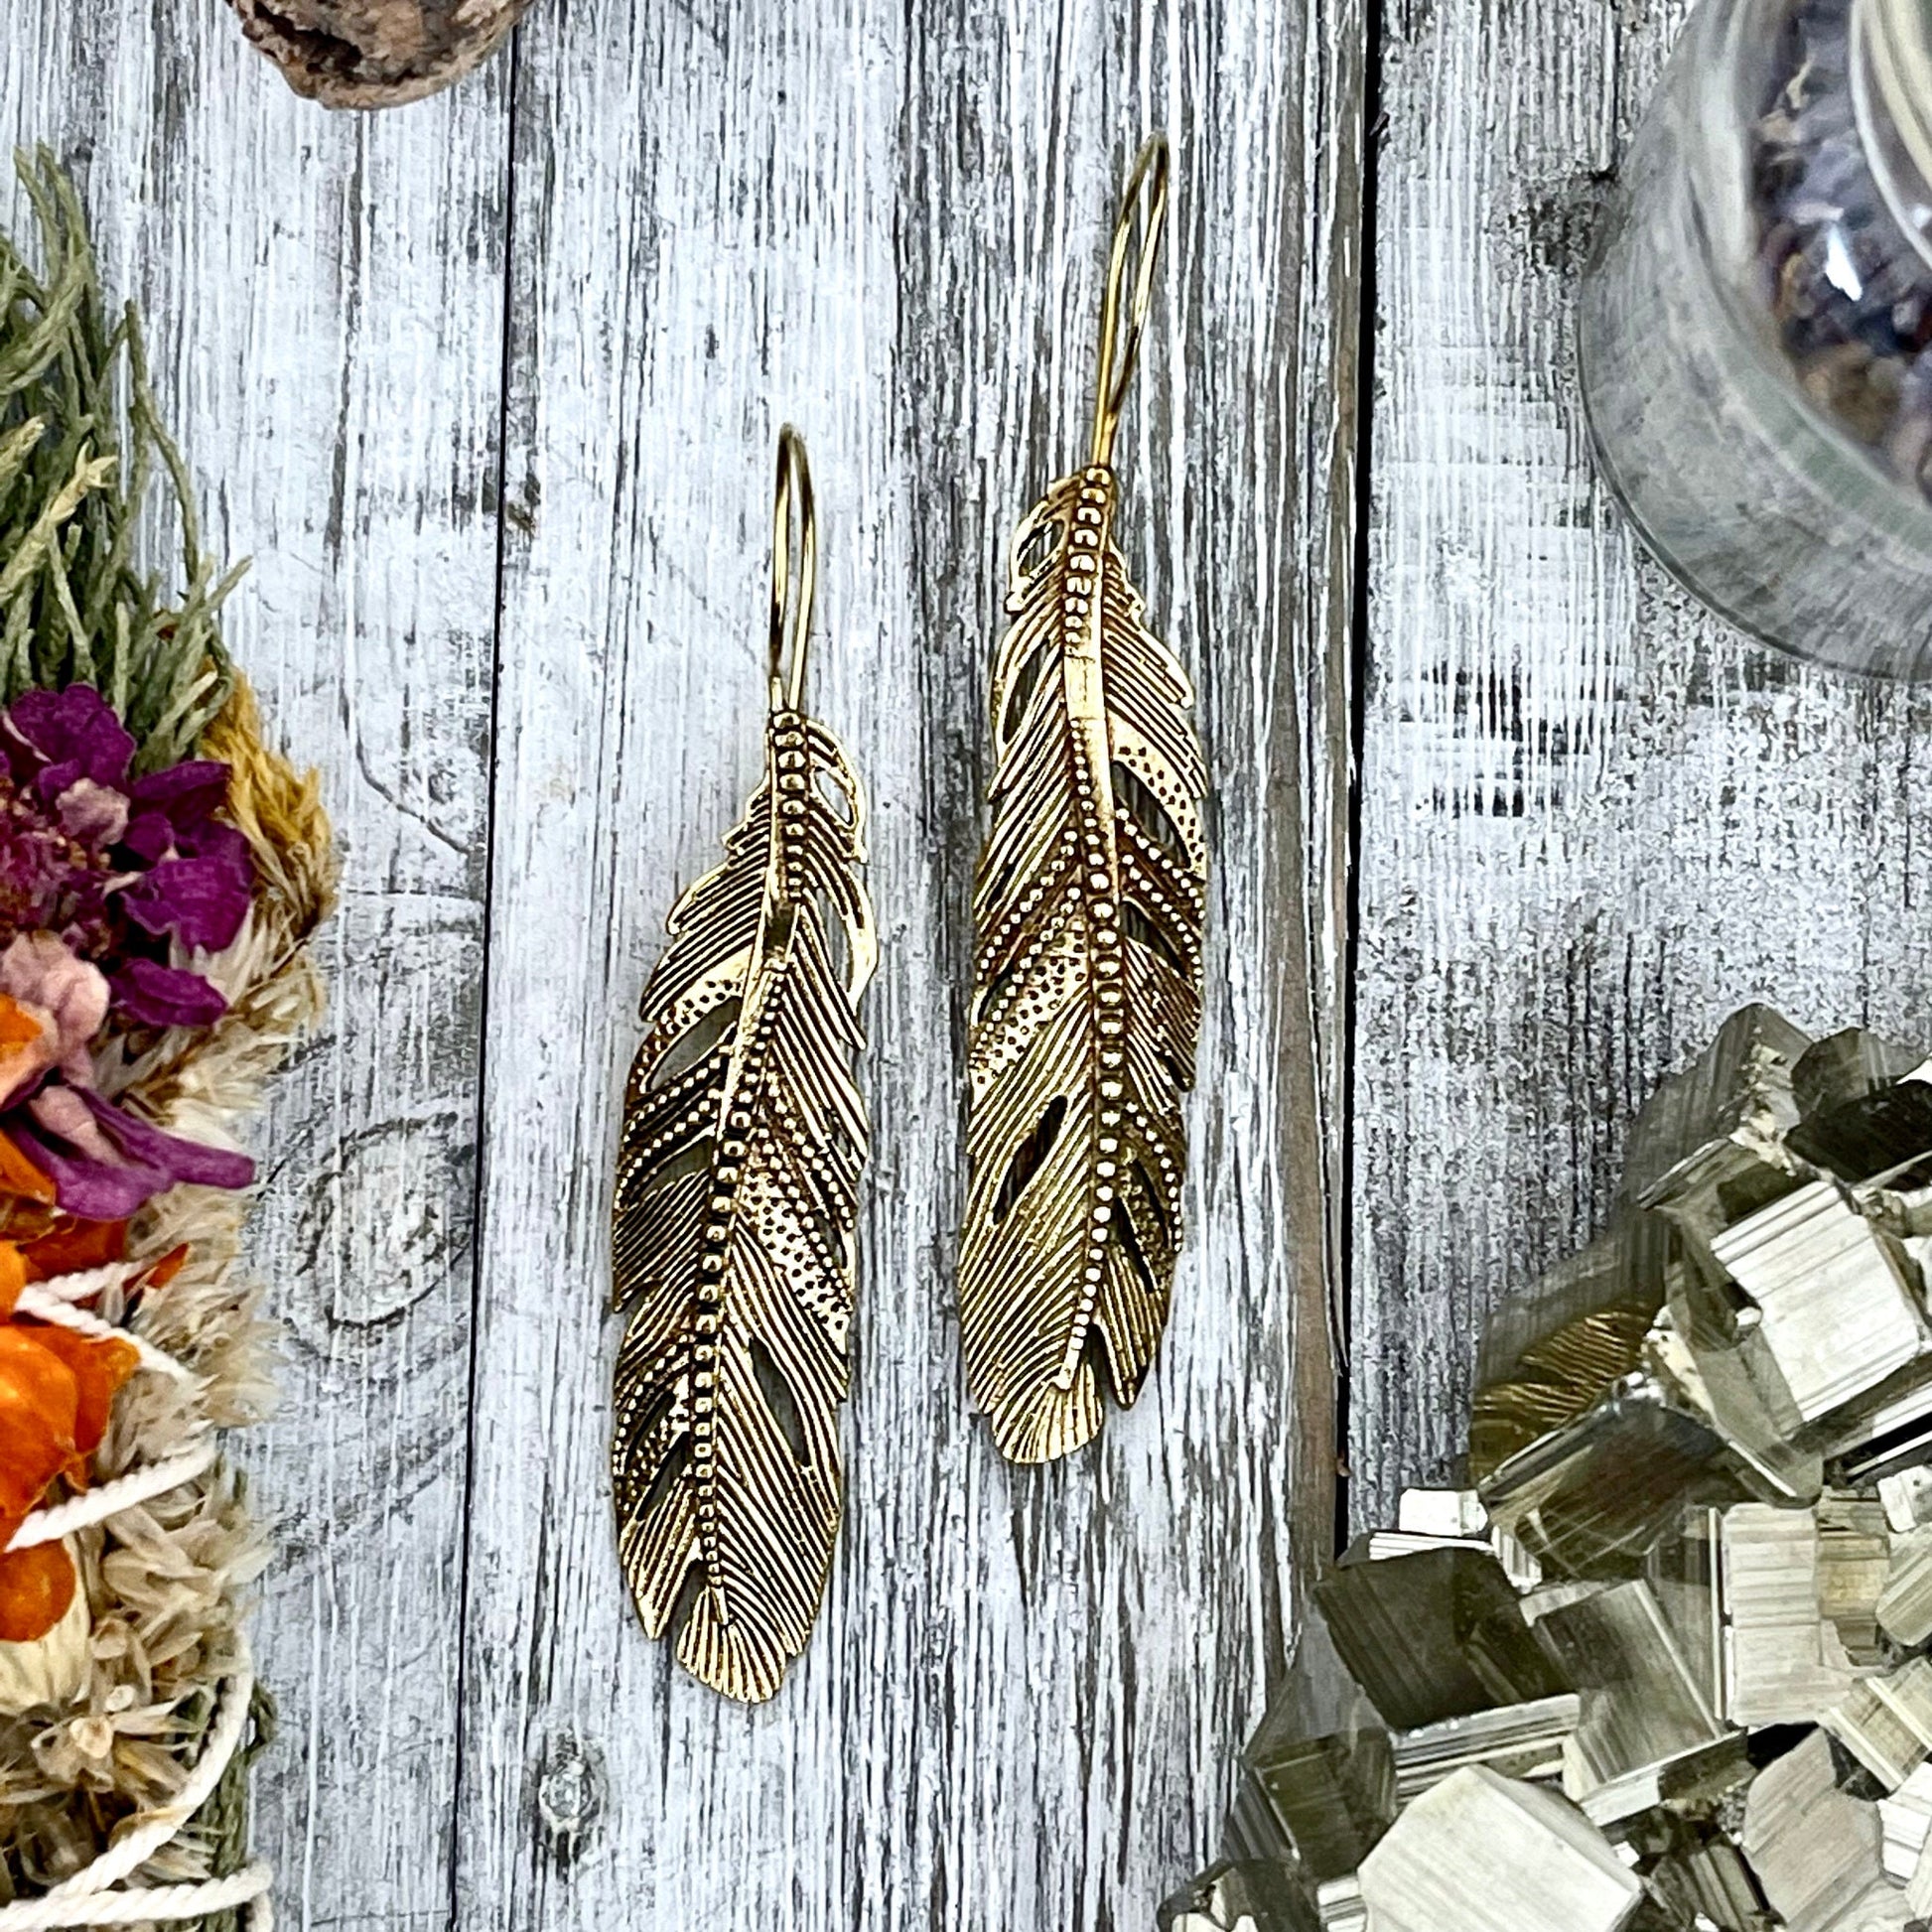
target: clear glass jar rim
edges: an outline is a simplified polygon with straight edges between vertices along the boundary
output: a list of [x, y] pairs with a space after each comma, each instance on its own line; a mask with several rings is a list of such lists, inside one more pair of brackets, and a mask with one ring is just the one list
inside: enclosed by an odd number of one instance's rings
[[1900, 228], [1932, 265], [1932, 0], [1854, 0], [1852, 19], [1852, 72], [1856, 108], [1866, 159]]
[[1855, 10], [1863, 16], [1874, 53], [1880, 55], [1885, 77], [1882, 83], [1886, 107], [1907, 131], [1916, 151], [1932, 162], [1932, 0], [1855, 0]]

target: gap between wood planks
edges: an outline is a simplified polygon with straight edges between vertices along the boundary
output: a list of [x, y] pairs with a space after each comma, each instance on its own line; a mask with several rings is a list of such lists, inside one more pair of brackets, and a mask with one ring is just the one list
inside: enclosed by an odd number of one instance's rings
[[[1352, 315], [1337, 330], [1343, 337], [1357, 333], [1350, 414], [1354, 446], [1342, 453], [1349, 484], [1344, 684], [1346, 688], [1344, 857], [1338, 888], [1346, 912], [1340, 931], [1342, 962], [1336, 989], [1344, 1013], [1332, 1038], [1341, 1062], [1339, 1109], [1329, 1129], [1339, 1153], [1334, 1172], [1315, 1174], [1317, 1191], [1340, 1190], [1316, 1228], [1296, 1228], [1293, 1238], [1305, 1243], [1338, 1231], [1326, 1247], [1328, 1301], [1319, 1317], [1336, 1344], [1330, 1389], [1339, 1414], [1346, 1417], [1346, 1369], [1341, 1365], [1350, 1321], [1353, 1086], [1352, 992], [1358, 904], [1355, 845], [1360, 813], [1360, 751], [1369, 638], [1366, 586], [1375, 254], [1373, 173], [1366, 182], [1344, 183], [1356, 212], [1348, 239], [1361, 280]], [[513, 519], [510, 483], [512, 380], [521, 344], [515, 327], [518, 284], [515, 176], [525, 161], [527, 98], [517, 84], [527, 54], [521, 28], [501, 56], [508, 64], [501, 387], [498, 408], [496, 576], [488, 718], [492, 743], [501, 723], [509, 570], [507, 527]], [[470, 1621], [476, 1538], [474, 1510], [478, 1433], [483, 1422], [473, 1401], [469, 1423], [460, 1549], [459, 1596], [466, 1630]], [[480, 1153], [473, 1199], [473, 1226], [482, 1228], [489, 1161], [490, 1014], [485, 991], [482, 1023], [476, 1129]], [[476, 1741], [467, 1732], [473, 1663], [466, 1647], [457, 1686], [456, 1802], [460, 1817]], [[1335, 1525], [1344, 1519], [1346, 1503], [1337, 1480], [1325, 1521], [1295, 1520], [1316, 1554], [1331, 1555]], [[484, 904], [497, 903], [498, 791], [491, 782], [485, 820]], [[473, 1247], [470, 1387], [478, 1389], [483, 1255], [481, 1239]], [[1371, 5], [1367, 60], [1370, 120], [1379, 107], [1379, 6]], [[451, 1924], [460, 1925], [459, 1844], [450, 1878]], [[1327, 1458], [1339, 1474], [1344, 1437], [1329, 1422]], [[485, 919], [483, 968], [486, 989], [497, 929]], [[1312, 1374], [1311, 1337], [1298, 1336], [1299, 1375]], [[1323, 907], [1307, 905], [1310, 943], [1318, 936]], [[1357, 106], [1344, 100], [1335, 111], [1345, 119]], [[1311, 1003], [1330, 997], [1316, 980]], [[1306, 1570], [1297, 1564], [1297, 1587], [1306, 1588]], [[1241, 1740], [1228, 1740], [1229, 1762]]]
[[1359, 858], [1363, 802], [1363, 757], [1371, 651], [1371, 537], [1378, 282], [1377, 217], [1385, 111], [1383, 103], [1384, 0], [1365, 0], [1360, 207], [1360, 295], [1356, 325], [1355, 440], [1352, 510], [1354, 516], [1350, 621], [1344, 951], [1340, 977], [1341, 1108], [1339, 1127], [1341, 1158], [1334, 1357], [1334, 1447], [1336, 1471], [1330, 1555], [1338, 1556], [1351, 1539], [1351, 1484], [1348, 1455], [1353, 1407], [1353, 1320], [1356, 1287], [1354, 1230], [1358, 1179], [1354, 1131], [1357, 1016], [1356, 1003], [1361, 921], [1361, 873]]

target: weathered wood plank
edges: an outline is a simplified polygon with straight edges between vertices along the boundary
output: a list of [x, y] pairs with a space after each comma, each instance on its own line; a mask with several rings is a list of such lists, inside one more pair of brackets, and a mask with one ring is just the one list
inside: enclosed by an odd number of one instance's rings
[[[1335, 982], [1340, 949], [1360, 14], [1351, 1], [1317, 10], [1064, 7], [1057, 20], [833, 1], [775, 16], [599, 0], [531, 16], [518, 48], [506, 565], [489, 969], [478, 1418], [457, 1907], [463, 1925], [560, 1928], [1144, 1925], [1158, 1895], [1213, 1850], [1238, 1744], [1290, 1640], [1295, 1498], [1325, 1542], [1330, 1477], [1321, 1177], [1339, 1163]], [[959, 1197], [958, 1063], [984, 678], [1004, 536], [1035, 490], [1082, 448], [1103, 235], [1133, 143], [1164, 121], [1178, 143], [1175, 245], [1122, 458], [1136, 502], [1129, 552], [1200, 684], [1220, 784], [1217, 886], [1190, 1249], [1164, 1362], [1143, 1404], [1074, 1467], [1016, 1476], [998, 1464], [960, 1396], [949, 1275]], [[880, 1129], [865, 1217], [847, 1529], [817, 1639], [774, 1707], [747, 1714], [687, 1683], [632, 1623], [615, 1564], [605, 1466], [613, 1328], [601, 1311], [609, 1166], [636, 1000], [675, 888], [709, 863], [757, 764], [770, 440], [788, 415], [811, 441], [825, 535], [816, 702], [847, 738], [873, 791], [872, 876], [886, 946], [864, 1074]]]
[[257, 1623], [263, 1674], [281, 1698], [283, 1736], [259, 1764], [260, 1850], [277, 1861], [283, 1924], [426, 1926], [447, 1920], [455, 1765], [459, 1532], [465, 1479], [487, 740], [495, 543], [492, 485], [500, 382], [501, 239], [507, 128], [500, 73], [403, 115], [336, 118], [295, 99], [215, 0], [160, 9], [91, 0], [11, 10], [0, 76], [0, 129], [9, 141], [48, 141], [79, 174], [111, 289], [139, 296], [149, 315], [156, 383], [198, 478], [208, 544], [256, 563], [230, 607], [228, 635], [287, 745], [323, 767], [347, 866], [344, 907], [322, 944], [335, 984], [332, 1024], [281, 1087], [257, 1144], [268, 1153], [254, 1250], [288, 1338], [281, 1418], [236, 1448], [284, 1547]]
[[[1133, 560], [1156, 616], [1195, 672], [1215, 790], [1210, 809], [1217, 873], [1194, 1135], [1196, 1247], [1179, 1313], [1202, 1324], [1187, 1344], [1189, 1424], [1200, 1459], [1191, 1480], [1256, 1489], [1237, 1508], [1295, 1502], [1284, 1521], [1233, 1531], [1259, 1550], [1266, 1621], [1276, 1618], [1270, 1564], [1301, 1586], [1274, 1534], [1285, 1526], [1304, 1570], [1329, 1553], [1333, 1498], [1334, 1371], [1327, 1312], [1340, 1278], [1341, 1066], [1340, 972], [1346, 921], [1355, 368], [1361, 218], [1363, 13], [1345, 0], [1291, 20], [1236, 4], [1201, 22], [1171, 8], [1065, 7], [1057, 21], [1009, 22], [1001, 35], [942, 11], [917, 20], [904, 131], [901, 261], [928, 296], [901, 339], [907, 465], [928, 482], [913, 524], [910, 561], [924, 635], [959, 639], [926, 704], [956, 799], [984, 783], [984, 663], [1003, 622], [1004, 543], [1020, 509], [1082, 454], [1090, 414], [1100, 278], [1116, 198], [1143, 132], [1166, 124], [1175, 140], [1174, 207], [1164, 284], [1120, 460]], [[979, 825], [965, 812], [932, 831], [952, 841], [939, 903], [942, 972], [954, 990], [970, 979], [970, 889]], [[1255, 1411], [1247, 1444], [1235, 1419], [1258, 1373], [1281, 1362], [1293, 1372]], [[934, 457], [937, 446], [973, 449], [972, 487], [962, 494]], [[1246, 1459], [1282, 1451], [1274, 1493]], [[1094, 1505], [1132, 1524], [1139, 1500]]]
[[1697, 612], [1643, 559], [1588, 471], [1573, 373], [1568, 319], [1598, 185], [1641, 106], [1684, 9], [1551, 6], [1543, 0], [1400, 0], [1389, 10], [1379, 232], [1380, 345], [1362, 813], [1353, 1467], [1358, 1521], [1385, 1517], [1400, 1483], [1435, 1470], [1460, 1438], [1479, 1317], [1496, 1297], [1581, 1240], [1608, 1205], [1629, 1113], [1662, 1073], [1700, 1049], [1725, 1012], [1761, 996], [1816, 1030], [1862, 1022], [1921, 1035], [1932, 961], [1912, 834], [1932, 800], [1919, 745], [1932, 721], [1932, 697], [1822, 677], [1741, 641]]

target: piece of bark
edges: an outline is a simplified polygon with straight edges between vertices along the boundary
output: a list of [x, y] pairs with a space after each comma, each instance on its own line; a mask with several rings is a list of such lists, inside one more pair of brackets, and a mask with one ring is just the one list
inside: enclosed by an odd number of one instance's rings
[[398, 105], [424, 97], [460, 78], [497, 50], [530, 0], [229, 0], [248, 39], [277, 63], [292, 88], [330, 107], [367, 109]]

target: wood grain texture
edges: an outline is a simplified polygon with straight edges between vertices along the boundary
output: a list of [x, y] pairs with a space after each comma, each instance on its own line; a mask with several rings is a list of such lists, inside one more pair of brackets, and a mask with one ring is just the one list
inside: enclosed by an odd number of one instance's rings
[[[478, 1382], [457, 1899], [459, 1924], [594, 1931], [655, 1921], [732, 1928], [1134, 1926], [1215, 1844], [1239, 1744], [1290, 1640], [1293, 1504], [1312, 1494], [1325, 1543], [1330, 1478], [1320, 1178], [1337, 1158], [1333, 1035], [1345, 704], [1348, 424], [1359, 15], [1067, 5], [1056, 19], [831, 0], [786, 12], [599, 1], [532, 15], [516, 42], [509, 489], [492, 864]], [[1141, 1405], [1070, 1468], [1014, 1473], [999, 1462], [961, 1395], [949, 1279], [960, 1200], [960, 1057], [986, 681], [1006, 531], [1083, 441], [1104, 233], [1133, 147], [1162, 122], [1176, 138], [1176, 240], [1121, 459], [1133, 504], [1124, 539], [1168, 633], [1196, 669], [1221, 794], [1191, 1239], [1163, 1361]], [[620, 1084], [670, 897], [710, 857], [757, 766], [768, 461], [782, 416], [809, 439], [823, 526], [816, 705], [847, 742], [873, 795], [871, 880], [885, 944], [863, 1073], [878, 1129], [863, 1217], [847, 1523], [818, 1634], [773, 1707], [747, 1714], [686, 1683], [628, 1616], [609, 1531], [605, 1205]]]
[[1438, 1470], [1461, 1437], [1479, 1319], [1495, 1299], [1583, 1240], [1608, 1207], [1630, 1113], [1662, 1074], [1699, 1051], [1727, 1011], [1763, 997], [1815, 1032], [1859, 1022], [1923, 1038], [1932, 950], [1915, 830], [1932, 801], [1923, 753], [1932, 707], [1926, 693], [1856, 686], [1747, 645], [1697, 611], [1644, 559], [1589, 472], [1576, 397], [1569, 316], [1597, 199], [1685, 11], [1678, 5], [1552, 5], [1549, 0], [1399, 0], [1390, 10], [1377, 234], [1380, 311], [1361, 822], [1352, 1463], [1357, 1521], [1385, 1520], [1399, 1485]]
[[[261, 1763], [259, 1849], [277, 1862], [283, 1923], [423, 1926], [447, 1920], [456, 1755], [460, 1531], [467, 1428], [490, 646], [492, 628], [506, 115], [498, 77], [386, 121], [333, 118], [293, 97], [215, 0], [161, 7], [65, 3], [9, 10], [0, 77], [0, 128], [9, 143], [46, 141], [75, 172], [94, 222], [107, 289], [142, 300], [162, 408], [190, 454], [208, 547], [256, 562], [228, 609], [227, 635], [285, 745], [322, 765], [347, 868], [344, 905], [319, 946], [333, 985], [332, 1022], [279, 1086], [255, 1144], [267, 1153], [253, 1254], [287, 1337], [280, 1418], [234, 1446], [283, 1548], [257, 1626], [263, 1674], [281, 1699], [283, 1736]], [[7, 178], [5, 217], [26, 217]]]
[[[0, 127], [76, 163], [111, 281], [148, 304], [162, 396], [192, 455], [212, 539], [258, 557], [229, 628], [282, 733], [326, 766], [348, 867], [333, 1026], [279, 1091], [257, 1251], [292, 1337], [283, 1419], [244, 1450], [286, 1546], [259, 1627], [287, 1729], [257, 1774], [284, 1923], [356, 1928], [1133, 1926], [1215, 1847], [1240, 1742], [1292, 1647], [1297, 1597], [1328, 1544], [1333, 1433], [1328, 1313], [1340, 1277], [1352, 488], [1364, 25], [1360, 0], [1307, 8], [1086, 0], [965, 21], [940, 1], [823, 0], [792, 10], [587, 0], [538, 8], [499, 61], [444, 97], [383, 118], [336, 118], [291, 97], [214, 1], [40, 0], [5, 30]], [[757, 766], [769, 448], [785, 415], [809, 437], [825, 521], [815, 704], [848, 741], [873, 792], [873, 883], [887, 949], [863, 1073], [880, 1131], [867, 1189], [848, 1525], [817, 1639], [776, 1705], [748, 1715], [683, 1682], [629, 1618], [609, 1528], [605, 1223], [618, 1099], [671, 896], [710, 860]], [[1032, 496], [1083, 449], [1104, 238], [1127, 161], [1155, 125], [1176, 140], [1175, 213], [1156, 324], [1122, 446], [1126, 552], [1194, 675], [1218, 797], [1190, 1234], [1165, 1353], [1141, 1405], [1070, 1468], [1010, 1472], [963, 1405], [952, 1306], [968, 911], [1005, 537]]]

